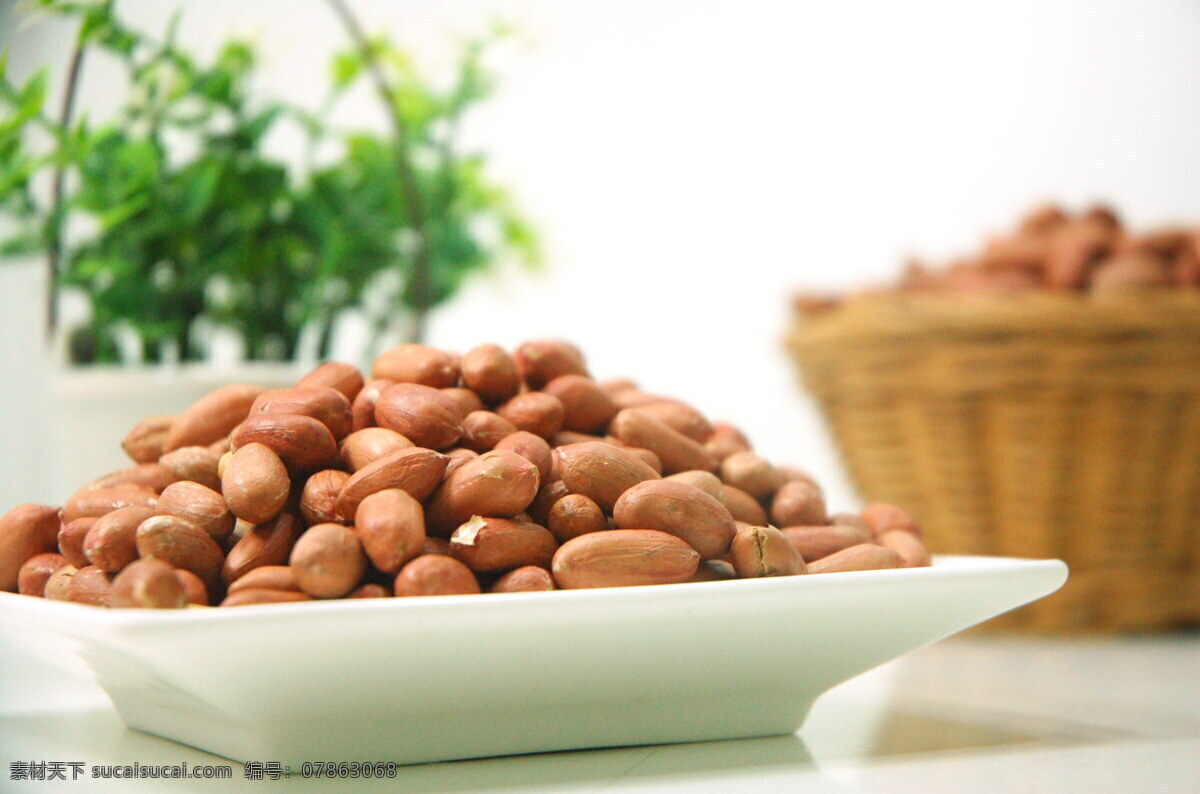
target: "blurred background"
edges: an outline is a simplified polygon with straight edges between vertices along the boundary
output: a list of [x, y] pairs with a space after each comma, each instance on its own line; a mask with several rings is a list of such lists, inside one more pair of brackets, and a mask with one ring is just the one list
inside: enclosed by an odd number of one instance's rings
[[[487, 52], [496, 90], [462, 116], [461, 148], [486, 154], [489, 178], [503, 187], [541, 242], [542, 269], [531, 272], [513, 261], [470, 279], [429, 317], [428, 343], [461, 351], [488, 340], [511, 346], [527, 338], [561, 336], [582, 346], [597, 377], [632, 376], [647, 390], [684, 397], [711, 416], [739, 423], [765, 456], [811, 469], [836, 509], [856, 504], [819, 417], [798, 388], [781, 341], [790, 321], [790, 295], [798, 288], [841, 290], [892, 279], [910, 253], [936, 259], [969, 249], [1043, 198], [1080, 206], [1096, 200], [1112, 200], [1132, 226], [1150, 226], [1200, 217], [1197, 77], [1200, 73], [1200, 5], [1187, 1], [811, 4], [754, 1], [626, 2], [346, 0], [368, 34], [386, 33], [437, 80], [454, 75], [456, 41], [486, 34], [499, 19], [518, 31]], [[44, 334], [44, 257], [29, 253], [0, 267], [0, 399], [6, 421], [0, 424], [1, 496], [4, 503], [61, 499], [69, 490], [51, 462], [87, 444], [79, 429], [62, 430], [79, 408], [62, 385], [62, 357], [49, 354]], [[178, 45], [206, 62], [233, 36], [249, 40], [257, 62], [252, 91], [320, 112], [336, 54], [351, 48], [346, 29], [326, 2], [120, 0], [115, 12], [129, 27], [161, 35], [178, 11]], [[8, 50], [7, 74], [16, 85], [48, 68], [46, 109], [59, 108], [79, 22], [9, 0], [0, 0], [0, 50]], [[123, 73], [113, 58], [99, 52], [85, 62], [75, 112], [99, 122], [127, 101]], [[367, 80], [359, 80], [327, 120], [338, 127], [387, 131], [388, 121]], [[302, 162], [306, 142], [297, 130], [281, 129], [263, 141], [268, 153], [287, 162]], [[364, 337], [349, 330], [333, 352], [347, 358]], [[164, 382], [158, 375], [136, 387], [144, 398]], [[117, 440], [128, 428], [96, 428]]]

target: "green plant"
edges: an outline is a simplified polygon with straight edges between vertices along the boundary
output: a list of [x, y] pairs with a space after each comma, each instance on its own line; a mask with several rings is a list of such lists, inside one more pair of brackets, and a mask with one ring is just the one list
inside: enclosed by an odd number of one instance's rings
[[[137, 339], [144, 361], [201, 358], [207, 331], [230, 328], [243, 338], [248, 359], [287, 359], [295, 356], [305, 334], [314, 334], [318, 355], [327, 355], [334, 325], [341, 313], [354, 309], [366, 315], [376, 341], [408, 317], [413, 341], [422, 338], [428, 313], [452, 296], [466, 277], [511, 257], [529, 266], [539, 263], [537, 234], [515, 208], [507, 191], [489, 180], [482, 154], [458, 150], [456, 132], [462, 115], [490, 95], [494, 82], [482, 65], [482, 55], [501, 32], [464, 44], [453, 86], [440, 92], [415, 66], [409, 54], [385, 37], [368, 38], [344, 2], [328, 0], [354, 42], [351, 49], [334, 55], [328, 99], [316, 110], [262, 99], [249, 89], [257, 63], [255, 48], [246, 41], [229, 41], [210, 62], [202, 62], [177, 44], [178, 17], [160, 40], [124, 25], [110, 3], [39, 0], [43, 10], [80, 19], [79, 34], [62, 112], [55, 118], [47, 114], [45, 71], [17, 86], [0, 59], [0, 103], [9, 113], [0, 124], [0, 210], [14, 226], [0, 251], [45, 251], [52, 271], [51, 311], [62, 289], [75, 289], [90, 298], [91, 320], [72, 334], [71, 358], [81, 362], [111, 362], [123, 359], [122, 337]], [[73, 116], [73, 91], [86, 51], [101, 50], [126, 67], [128, 98], [113, 118], [101, 123]], [[361, 80], [373, 82], [393, 125], [388, 133], [338, 129], [331, 122], [339, 98]], [[339, 155], [326, 165], [285, 162], [266, 153], [263, 138], [285, 123], [301, 125], [311, 149], [332, 143]], [[53, 175], [50, 199], [40, 198], [34, 180], [45, 172]], [[94, 232], [76, 235], [73, 220], [90, 216]], [[37, 131], [48, 143], [39, 149], [32, 144]]]

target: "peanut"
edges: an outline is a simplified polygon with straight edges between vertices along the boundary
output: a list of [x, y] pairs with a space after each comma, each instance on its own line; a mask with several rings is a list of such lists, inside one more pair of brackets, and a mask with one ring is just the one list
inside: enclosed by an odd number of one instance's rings
[[61, 518], [62, 523], [66, 524], [83, 517], [99, 517], [120, 508], [135, 505], [154, 507], [157, 502], [157, 495], [151, 489], [135, 486], [120, 486], [113, 488], [103, 488], [79, 492], [70, 498], [63, 507]]
[[0, 519], [0, 591], [16, 592], [18, 586], [19, 572], [22, 565], [36, 555], [55, 551], [57, 547], [57, 534], [60, 527], [58, 512], [55, 508], [36, 504], [22, 504], [12, 509]]
[[369, 495], [360, 502], [354, 518], [354, 528], [368, 557], [377, 569], [385, 573], [394, 574], [407, 562], [422, 553], [426, 537], [425, 530], [424, 511], [421, 504], [408, 493], [398, 488], [390, 488]]
[[[827, 519], [825, 502], [819, 489], [805, 481], [790, 481], [782, 484], [775, 493], [770, 505], [770, 516], [776, 526], [817, 526], [825, 524]], [[732, 456], [726, 462], [736, 457]]]
[[741, 489], [757, 500], [769, 500], [783, 484], [783, 477], [771, 463], [750, 451], [733, 453], [722, 460], [720, 466], [720, 476], [725, 484]]
[[399, 450], [376, 460], [355, 472], [346, 482], [338, 499], [338, 513], [348, 521], [354, 516], [361, 501], [372, 493], [389, 488], [401, 488], [420, 502], [427, 500], [441, 482], [450, 460], [447, 456], [426, 448], [413, 447]]
[[426, 554], [407, 563], [400, 571], [394, 580], [394, 594], [399, 597], [443, 595], [477, 594], [481, 592], [477, 579], [471, 570], [461, 562], [451, 557], [440, 554]]
[[624, 492], [615, 504], [613, 514], [617, 527], [625, 529], [654, 529], [669, 533], [685, 541], [697, 551], [702, 559], [711, 559], [726, 554], [737, 531], [730, 511], [713, 497], [696, 487], [682, 482], [663, 480], [650, 480], [636, 485]]
[[351, 476], [345, 472], [335, 469], [329, 469], [315, 473], [306, 481], [301, 495], [300, 511], [308, 525], [323, 523], [342, 523], [343, 519], [338, 510], [338, 501], [345, 484]]
[[724, 486], [719, 477], [710, 472], [698, 470], [691, 470], [672, 474], [664, 479], [680, 482], [697, 487], [724, 504], [725, 496]]
[[245, 384], [235, 384], [220, 388], [200, 399], [170, 424], [163, 447], [163, 452], [170, 452], [182, 447], [195, 446], [206, 446], [229, 434], [241, 422], [246, 418], [255, 399], [264, 391], [261, 387]]
[[627, 490], [638, 483], [647, 480], [659, 479], [660, 475], [640, 459], [626, 451], [602, 442], [586, 442], [577, 444], [568, 444], [557, 449], [562, 480], [570, 492], [583, 494], [589, 497], [607, 513], [611, 512], [618, 498]]
[[302, 592], [261, 588], [246, 588], [230, 594], [221, 602], [221, 607], [231, 607], [253, 605], [312, 601], [312, 597]]
[[533, 501], [525, 510], [534, 522], [548, 527], [550, 514], [556, 502], [571, 492], [560, 478], [551, 481], [541, 486]]
[[173, 570], [184, 591], [186, 600], [188, 604], [205, 606], [209, 605], [208, 589], [196, 574], [187, 570], [177, 568]]
[[564, 414], [564, 407], [557, 397], [545, 392], [528, 392], [511, 398], [496, 409], [497, 414], [512, 424], [516, 429], [526, 431], [546, 439], [552, 438], [563, 428]]
[[412, 383], [396, 383], [381, 392], [375, 407], [375, 418], [378, 426], [394, 430], [409, 439], [415, 446], [441, 450], [451, 447], [461, 438], [463, 432], [461, 408], [455, 400], [434, 388]]
[[222, 580], [229, 585], [253, 569], [266, 565], [279, 565], [286, 564], [293, 546], [302, 531], [302, 525], [293, 515], [286, 513], [281, 513], [269, 522], [252, 528], [235, 544], [226, 557], [222, 569]]
[[318, 420], [304, 414], [267, 414], [259, 413], [246, 419], [230, 434], [234, 450], [255, 442], [265, 445], [277, 454], [290, 471], [312, 471], [329, 466], [337, 459], [337, 447], [335, 438], [326, 425]]
[[765, 526], [770, 522], [767, 513], [755, 498], [742, 489], [726, 483], [723, 488], [724, 498], [724, 504], [736, 520], [757, 526]]
[[625, 444], [650, 450], [661, 460], [663, 472], [669, 474], [691, 470], [715, 470], [718, 462], [701, 444], [673, 429], [658, 419], [635, 408], [621, 410], [612, 420], [609, 432]]
[[552, 562], [553, 577], [559, 587], [565, 589], [663, 584], [685, 581], [695, 574], [700, 561], [699, 554], [688, 544], [672, 535], [655, 530], [617, 529], [582, 535], [566, 542], [555, 552]]
[[63, 525], [57, 536], [58, 550], [66, 558], [67, 562], [77, 568], [91, 564], [83, 550], [84, 540], [92, 525], [99, 519], [95, 515], [76, 519]]
[[617, 407], [610, 396], [591, 379], [581, 374], [566, 374], [555, 378], [546, 384], [544, 392], [557, 398], [563, 409], [562, 429], [584, 433], [602, 432], [617, 411]]
[[155, 463], [165, 450], [166, 438], [175, 416], [151, 416], [140, 421], [133, 427], [121, 442], [122, 448], [133, 461], [138, 464]]
[[173, 450], [160, 457], [159, 464], [166, 484], [179, 481], [189, 481], [199, 483], [215, 490], [220, 488], [220, 478], [218, 471], [221, 455], [203, 446], [188, 446]]
[[21, 594], [42, 597], [48, 580], [54, 572], [68, 564], [66, 558], [59, 554], [51, 552], [46, 552], [31, 557], [22, 565], [18, 573], [18, 586], [17, 591]]
[[109, 574], [94, 566], [87, 566], [77, 570], [68, 583], [66, 590], [66, 601], [106, 607], [110, 605], [112, 586], [112, 580]]
[[492, 344], [485, 344], [468, 351], [461, 360], [461, 373], [464, 384], [481, 398], [485, 403], [498, 404], [516, 395], [521, 387], [521, 376], [516, 363], [510, 355], [499, 346]]
[[463, 435], [461, 441], [461, 445], [477, 453], [482, 453], [492, 450], [501, 440], [517, 432], [517, 427], [509, 421], [498, 414], [488, 411], [474, 411], [465, 416], [463, 422]]
[[342, 393], [351, 404], [364, 386], [364, 377], [357, 367], [342, 362], [330, 361], [319, 365], [296, 383], [297, 388], [322, 387], [328, 387], [333, 388]]
[[875, 540], [880, 545], [896, 552], [901, 560], [901, 567], [911, 568], [931, 565], [930, 555], [921, 539], [912, 533], [902, 529], [892, 529], [881, 533]]
[[444, 394], [452, 399], [459, 405], [461, 414], [465, 416], [475, 411], [483, 411], [489, 409], [480, 396], [470, 389], [458, 387], [452, 387], [439, 390]]
[[552, 479], [552, 471], [554, 463], [554, 455], [550, 445], [545, 439], [527, 431], [517, 431], [503, 439], [496, 444], [494, 449], [514, 452], [534, 464], [538, 470], [539, 476], [539, 482], [546, 483]]
[[79, 569], [75, 566], [68, 564], [56, 569], [47, 580], [44, 587], [44, 597], [48, 600], [67, 600], [70, 584], [72, 579]]
[[671, 400], [648, 403], [638, 408], [643, 414], [656, 419], [696, 442], [703, 444], [711, 438], [715, 431], [713, 426], [698, 410], [683, 402]]
[[535, 340], [521, 344], [513, 356], [521, 376], [531, 389], [540, 389], [553, 379], [566, 374], [588, 375], [582, 353], [574, 345], [558, 340]]
[[845, 526], [819, 526], [817, 527], [786, 527], [781, 530], [801, 555], [806, 562], [811, 562], [851, 546], [870, 541], [870, 537], [857, 528]]
[[588, 497], [582, 494], [567, 494], [558, 499], [550, 509], [546, 525], [557, 541], [561, 543], [584, 534], [609, 529], [608, 521], [600, 507]]
[[549, 570], [538, 566], [526, 565], [515, 569], [499, 577], [487, 591], [494, 593], [542, 591], [548, 591], [556, 589], [552, 575]]
[[745, 435], [735, 427], [727, 423], [715, 422], [713, 426], [713, 432], [704, 444], [707, 451], [719, 460], [723, 460], [730, 455], [742, 451], [748, 451], [752, 448]]
[[894, 529], [900, 529], [921, 537], [922, 533], [920, 525], [911, 514], [896, 506], [885, 503], [873, 503], [864, 508], [860, 515], [862, 521], [873, 537], [877, 537], [887, 531]]
[[825, 556], [808, 564], [808, 572], [812, 574], [884, 569], [901, 567], [902, 559], [894, 550], [870, 543], [865, 543], [852, 546]]
[[804, 559], [783, 533], [772, 527], [749, 527], [738, 531], [733, 540], [730, 552], [733, 567], [740, 577], [749, 578], [796, 575], [805, 573], [806, 567]]
[[481, 515], [507, 518], [523, 511], [530, 505], [537, 493], [539, 485], [538, 472], [534, 465], [516, 453], [505, 451], [493, 451], [467, 462], [450, 474], [429, 500], [426, 512], [427, 529], [436, 534], [448, 534], [473, 515]]
[[280, 513], [286, 504], [291, 484], [287, 469], [282, 459], [272, 448], [260, 443], [252, 442], [240, 447], [227, 459], [221, 479], [221, 489], [229, 509], [237, 518], [256, 524], [268, 521]]
[[182, 481], [169, 485], [159, 496], [157, 510], [160, 514], [173, 515], [183, 519], [205, 531], [218, 542], [224, 542], [233, 532], [235, 519], [221, 494], [198, 483]]
[[382, 585], [375, 583], [366, 583], [356, 588], [344, 597], [351, 599], [376, 598], [383, 598], [392, 597], [393, 593], [390, 589]]
[[265, 414], [297, 414], [311, 417], [325, 425], [335, 440], [340, 440], [349, 434], [352, 428], [351, 404], [342, 392], [330, 387], [308, 387], [300, 388], [268, 390], [259, 395], [251, 406], [249, 417]]
[[650, 450], [638, 447], [629, 446], [625, 446], [626, 451], [637, 457], [645, 463], [660, 476], [664, 473], [664, 465], [659, 457], [655, 453]]
[[418, 344], [406, 344], [388, 350], [377, 357], [372, 367], [372, 378], [385, 379], [400, 383], [412, 383], [434, 388], [454, 387], [459, 377], [459, 365], [451, 355], [437, 349]]
[[198, 576], [204, 584], [208, 593], [216, 592], [221, 583], [220, 576], [225, 557], [220, 547], [207, 532], [176, 516], [158, 515], [145, 519], [136, 529], [136, 548], [141, 557], [158, 557], [175, 567], [190, 571]]
[[139, 556], [136, 540], [137, 531], [142, 522], [156, 514], [155, 509], [143, 506], [129, 506], [111, 512], [97, 519], [88, 531], [81, 548], [91, 564], [106, 572], [117, 573]]
[[609, 393], [618, 409], [622, 410], [628, 408], [639, 408], [664, 402], [670, 402], [671, 398], [645, 392], [637, 388], [631, 388]]
[[393, 381], [376, 379], [365, 383], [352, 402], [352, 427], [354, 431], [376, 426], [375, 412], [378, 400], [383, 391], [392, 385]]
[[478, 458], [480, 455], [472, 450], [460, 447], [449, 450], [445, 453], [449, 459], [443, 476], [443, 480], [448, 477], [453, 472], [469, 461]]
[[265, 565], [249, 571], [228, 586], [226, 594], [231, 594], [242, 590], [255, 588], [262, 589], [300, 591], [294, 569], [287, 565]]
[[399, 433], [385, 428], [373, 427], [354, 431], [341, 442], [338, 459], [341, 467], [351, 472], [355, 472], [372, 462], [399, 450], [414, 447], [413, 443]]
[[494, 518], [484, 518], [476, 516], [456, 529], [450, 538], [451, 555], [465, 564], [472, 570], [478, 572], [492, 572], [505, 571], [525, 566], [548, 567], [557, 547], [554, 537], [548, 530], [538, 525], [523, 521]]
[[336, 598], [344, 596], [358, 584], [366, 569], [367, 559], [358, 536], [350, 529], [342, 525], [329, 523], [312, 526], [296, 541], [289, 558], [289, 564], [295, 574], [297, 583], [303, 592], [316, 598]]
[[85, 486], [83, 490], [90, 490], [128, 486], [147, 488], [156, 492], [161, 492], [169, 483], [167, 476], [158, 462], [151, 462], [138, 465], [110, 473], [94, 480]]
[[144, 558], [131, 563], [113, 579], [109, 603], [113, 607], [162, 608], [183, 609], [188, 603], [186, 593], [172, 566], [158, 558]]

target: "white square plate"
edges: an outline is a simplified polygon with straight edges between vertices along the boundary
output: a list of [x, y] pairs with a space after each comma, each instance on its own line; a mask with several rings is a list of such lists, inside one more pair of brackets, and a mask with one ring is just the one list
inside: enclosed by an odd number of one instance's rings
[[831, 687], [879, 664], [1057, 590], [1067, 577], [1062, 561], [940, 555], [932, 567], [646, 587], [401, 599], [369, 599], [179, 611], [111, 610], [0, 593], [0, 620], [20, 632], [25, 649], [73, 653], [89, 668], [127, 725], [240, 761], [391, 761], [409, 763], [595, 747], [682, 742], [789, 734], [799, 729], [816, 697]]

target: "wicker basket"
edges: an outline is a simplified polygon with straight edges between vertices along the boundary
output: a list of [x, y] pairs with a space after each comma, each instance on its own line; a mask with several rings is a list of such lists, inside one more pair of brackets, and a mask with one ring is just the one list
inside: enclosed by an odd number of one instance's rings
[[991, 623], [992, 627], [1044, 630], [1140, 630], [1200, 623], [1200, 294], [1174, 292], [1104, 298], [1046, 294], [970, 299], [923, 296], [885, 296], [852, 300], [841, 308], [798, 319], [788, 341], [805, 383], [821, 404], [855, 486], [865, 499], [893, 502], [919, 515], [934, 552], [1063, 558], [1073, 571], [1063, 591]]

